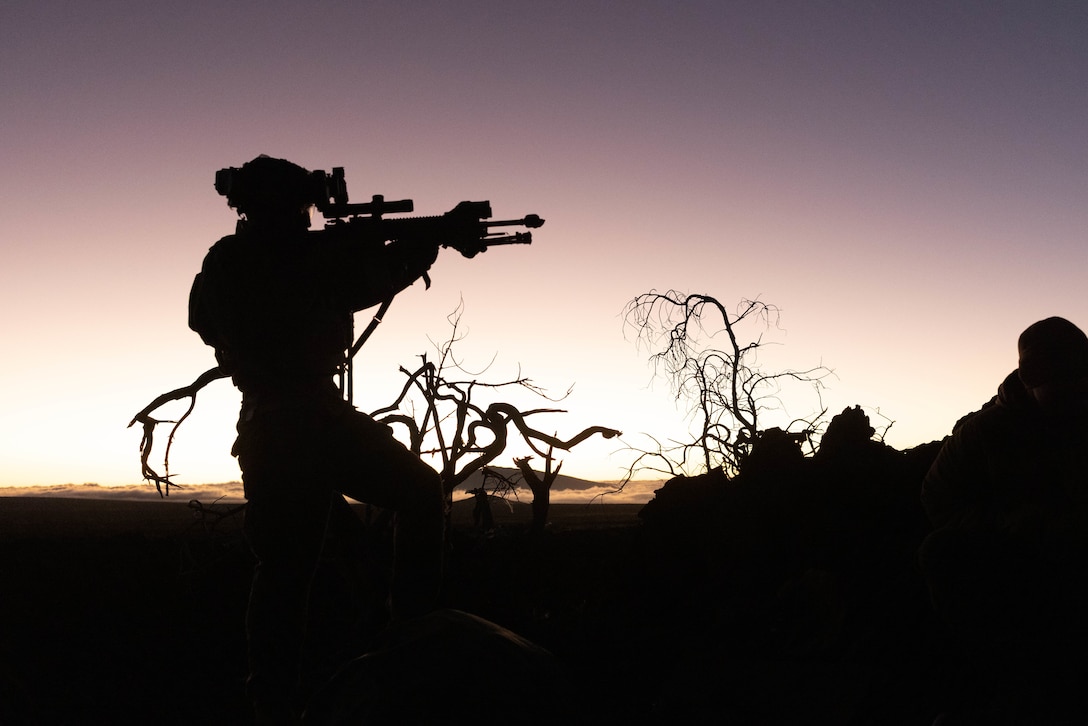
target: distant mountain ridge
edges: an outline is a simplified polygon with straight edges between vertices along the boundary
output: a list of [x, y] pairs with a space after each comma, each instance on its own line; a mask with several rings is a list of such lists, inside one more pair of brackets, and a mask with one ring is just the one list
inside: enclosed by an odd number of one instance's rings
[[[559, 474], [551, 487], [552, 491], [578, 491], [599, 488], [607, 484]], [[490, 466], [485, 468], [497, 473], [518, 484], [519, 489], [524, 488], [528, 491], [528, 484], [523, 482], [523, 477], [518, 469], [511, 467], [496, 467]], [[466, 491], [480, 487], [484, 480], [483, 470], [476, 472], [457, 489]], [[537, 472], [541, 479], [545, 478], [543, 472]]]

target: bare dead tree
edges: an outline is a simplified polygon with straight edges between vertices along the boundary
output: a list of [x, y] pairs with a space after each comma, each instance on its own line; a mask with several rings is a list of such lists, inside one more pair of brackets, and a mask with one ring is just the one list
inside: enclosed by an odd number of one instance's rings
[[561, 470], [562, 462], [552, 469], [554, 447], [549, 447], [545, 460], [545, 470], [542, 478], [529, 465], [530, 457], [515, 458], [514, 463], [522, 474], [524, 480], [528, 485], [533, 495], [532, 508], [532, 519], [530, 531], [535, 534], [543, 532], [546, 526], [550, 505], [550, 491]]
[[619, 431], [601, 426], [588, 427], [566, 441], [533, 428], [527, 421], [528, 417], [549, 413], [566, 413], [560, 408], [540, 408], [523, 411], [507, 402], [479, 403], [473, 398], [482, 391], [492, 393], [506, 389], [520, 389], [553, 402], [561, 401], [570, 391], [558, 399], [549, 398], [545, 391], [520, 374], [512, 379], [496, 383], [478, 380], [479, 374], [469, 373], [454, 354], [454, 345], [463, 337], [458, 333], [461, 311], [459, 307], [449, 318], [452, 328], [451, 336], [438, 347], [438, 363], [431, 362], [426, 355], [421, 356], [422, 364], [414, 371], [400, 370], [408, 378], [399, 394], [391, 404], [371, 413], [374, 418], [385, 423], [402, 425], [407, 429], [410, 448], [420, 456], [438, 456], [440, 463], [440, 472], [446, 496], [451, 497], [454, 490], [476, 472], [491, 463], [506, 450], [512, 436], [517, 437], [539, 456], [549, 457], [554, 449], [567, 450], [595, 435], [611, 438], [621, 435]]
[[[629, 469], [629, 477], [637, 470], [650, 469], [673, 474], [686, 473], [694, 460], [703, 472], [719, 468], [733, 476], [740, 468], [760, 434], [769, 412], [783, 410], [781, 396], [785, 383], [800, 383], [821, 390], [822, 380], [832, 372], [822, 365], [802, 370], [765, 371], [759, 366], [758, 353], [768, 345], [762, 334], [772, 326], [779, 327], [780, 309], [759, 300], [742, 299], [732, 312], [715, 298], [704, 294], [686, 294], [673, 290], [640, 294], [627, 304], [624, 313], [625, 327], [633, 332], [637, 343], [648, 347], [655, 372], [669, 382], [677, 399], [687, 401], [694, 428], [691, 440], [662, 442], [655, 440], [657, 451], [642, 451]], [[751, 327], [757, 328], [753, 339], [744, 337]]]

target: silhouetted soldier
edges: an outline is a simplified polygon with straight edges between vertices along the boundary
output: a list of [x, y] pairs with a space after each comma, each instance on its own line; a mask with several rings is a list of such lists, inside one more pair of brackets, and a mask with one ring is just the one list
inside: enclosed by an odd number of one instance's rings
[[1020, 667], [1029, 660], [1059, 662], [1063, 643], [1077, 641], [1083, 627], [1084, 587], [1088, 570], [1088, 337], [1068, 320], [1052, 317], [1029, 326], [1018, 339], [1019, 367], [1003, 381], [996, 396], [980, 410], [958, 421], [923, 482], [922, 500], [934, 529], [918, 553], [935, 606], [976, 661], [992, 669]]
[[392, 603], [393, 617], [411, 617], [435, 607], [441, 575], [444, 501], [438, 474], [393, 438], [389, 429], [345, 403], [333, 379], [352, 341], [351, 314], [390, 298], [424, 274], [436, 258], [438, 246], [370, 245], [315, 239], [307, 233], [314, 202], [310, 172], [287, 161], [261, 156], [236, 170], [226, 197], [241, 216], [237, 233], [219, 240], [209, 251], [190, 295], [190, 325], [215, 351], [217, 360], [243, 394], [234, 452], [242, 470], [247, 506], [244, 531], [258, 560], [252, 583], [247, 619], [250, 666], [248, 686], [259, 723], [287, 721], [296, 695], [310, 584], [320, 554], [331, 502], [342, 494], [397, 512]]

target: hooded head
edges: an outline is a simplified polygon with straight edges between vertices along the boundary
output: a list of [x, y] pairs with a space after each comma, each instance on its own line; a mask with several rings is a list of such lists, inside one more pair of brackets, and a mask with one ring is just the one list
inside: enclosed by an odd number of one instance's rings
[[1021, 335], [1018, 342], [1020, 377], [1026, 388], [1032, 389], [1041, 385], [1066, 383], [1082, 379], [1088, 379], [1088, 336], [1070, 321], [1059, 317], [1050, 317], [1028, 327]]
[[1068, 320], [1058, 317], [1051, 317], [1033, 324], [1022, 333], [1018, 341], [1019, 361], [1018, 375], [1024, 386], [1045, 409], [1056, 411], [1070, 409], [1084, 410], [1088, 403], [1088, 338], [1082, 330]]

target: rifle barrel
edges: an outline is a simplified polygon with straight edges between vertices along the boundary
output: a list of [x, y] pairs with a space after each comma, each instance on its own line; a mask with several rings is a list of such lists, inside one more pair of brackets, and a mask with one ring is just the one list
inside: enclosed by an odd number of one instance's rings
[[531, 232], [518, 232], [506, 235], [492, 237], [487, 235], [481, 240], [485, 246], [490, 246], [516, 244], [532, 244], [532, 236]]

